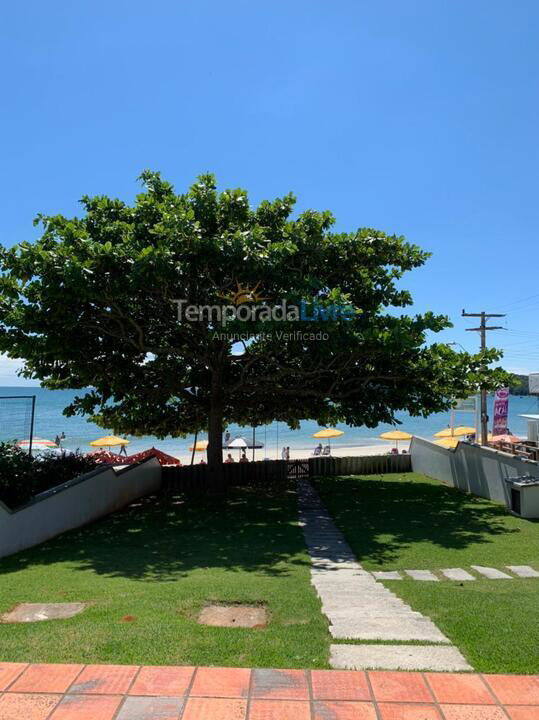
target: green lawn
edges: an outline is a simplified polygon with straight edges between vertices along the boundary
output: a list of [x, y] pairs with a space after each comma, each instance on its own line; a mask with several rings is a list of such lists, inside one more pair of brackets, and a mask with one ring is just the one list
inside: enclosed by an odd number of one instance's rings
[[539, 579], [519, 580], [481, 580], [463, 583], [446, 581], [434, 583], [405, 580], [385, 583], [391, 590], [417, 611], [421, 612], [431, 618], [442, 631], [462, 652], [475, 670], [482, 672], [525, 673], [539, 673]]
[[418, 474], [410, 473], [377, 476], [318, 478], [315, 483], [324, 502], [343, 531], [359, 560], [366, 569], [430, 569], [484, 565], [502, 568], [506, 564], [536, 564], [539, 571], [539, 522], [521, 519], [510, 515], [501, 505], [443, 486], [439, 482]]
[[[310, 564], [297, 518], [296, 496], [292, 493], [264, 497], [260, 491], [233, 491], [225, 505], [212, 510], [180, 497], [167, 501], [148, 500], [86, 528], [66, 534], [39, 547], [0, 561], [0, 613], [21, 602], [88, 602], [91, 606], [82, 614], [68, 620], [20, 624], [0, 624], [0, 661], [172, 664], [284, 667], [327, 667], [330, 637], [315, 593], [310, 584]], [[270, 624], [264, 629], [221, 628], [202, 626], [195, 621], [201, 608], [208, 602], [240, 602], [266, 605], [270, 614]]]
[[[500, 505], [442, 486], [438, 482], [416, 474], [394, 475], [373, 477], [320, 478], [315, 481], [323, 500], [365, 569], [437, 569], [449, 567], [468, 567], [472, 564], [502, 568], [507, 564], [530, 564], [539, 570], [539, 523], [512, 517]], [[384, 583], [413, 608], [431, 618], [446, 635], [463, 653], [476, 670], [486, 672], [539, 673], [539, 579], [488, 580], [460, 583], [447, 580], [431, 583], [405, 579]]]

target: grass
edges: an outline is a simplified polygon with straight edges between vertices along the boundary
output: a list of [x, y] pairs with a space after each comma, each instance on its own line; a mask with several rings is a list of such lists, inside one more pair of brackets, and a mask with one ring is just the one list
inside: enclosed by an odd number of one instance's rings
[[[506, 564], [530, 564], [539, 569], [539, 523], [510, 516], [501, 505], [464, 494], [423, 476], [412, 474], [372, 477], [320, 478], [315, 481], [323, 500], [365, 569], [437, 569], [449, 567], [466, 567], [472, 564], [503, 568]], [[444, 580], [435, 584], [404, 579], [384, 583], [414, 609], [431, 618], [444, 633], [463, 653], [475, 670], [483, 672], [539, 673], [539, 579], [483, 580], [461, 583]]]
[[363, 477], [317, 478], [315, 483], [322, 498], [365, 569], [434, 569], [450, 567], [464, 567], [475, 564], [502, 568], [506, 564], [537, 564], [539, 557], [539, 522], [518, 518], [507, 513], [503, 506], [442, 485], [437, 481], [415, 473]]
[[[4, 661], [171, 664], [280, 667], [327, 667], [330, 637], [318, 600], [310, 583], [310, 564], [297, 520], [296, 496], [290, 492], [273, 497], [245, 489], [232, 492], [223, 507], [212, 509], [180, 497], [167, 501], [148, 499], [88, 527], [65, 534], [41, 546], [0, 561], [0, 613], [22, 602], [86, 602], [90, 604], [84, 613], [68, 620], [20, 624], [0, 624], [0, 659]], [[260, 629], [220, 628], [199, 625], [196, 619], [202, 607], [209, 602], [265, 604], [271, 616], [268, 626]]]
[[475, 670], [482, 672], [493, 672], [534, 674], [539, 672], [539, 579], [499, 581], [480, 580], [460, 584], [456, 582], [424, 583], [408, 580], [387, 582], [387, 586], [414, 609], [430, 617], [448, 638], [458, 647]]

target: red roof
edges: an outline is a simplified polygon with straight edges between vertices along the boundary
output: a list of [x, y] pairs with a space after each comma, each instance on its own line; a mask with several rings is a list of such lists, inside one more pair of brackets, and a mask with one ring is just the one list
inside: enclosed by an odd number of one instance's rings
[[162, 451], [152, 447], [152, 448], [123, 458], [121, 462], [128, 463], [134, 463], [152, 457], [156, 457], [161, 465], [172, 465], [181, 466], [181, 461], [178, 459]]

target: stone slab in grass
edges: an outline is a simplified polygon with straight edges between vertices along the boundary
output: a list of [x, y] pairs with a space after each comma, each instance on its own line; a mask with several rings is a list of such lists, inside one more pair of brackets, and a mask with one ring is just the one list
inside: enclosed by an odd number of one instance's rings
[[372, 641], [380, 640], [400, 642], [411, 641], [449, 643], [449, 641], [430, 619], [410, 612], [407, 617], [390, 611], [383, 615], [383, 608], [379, 608], [381, 613], [377, 616], [358, 615], [356, 611], [351, 611], [349, 616], [341, 615], [333, 621], [329, 628], [330, 634], [337, 639], [352, 639]]
[[405, 573], [415, 580], [419, 581], [423, 581], [438, 582], [439, 578], [434, 575], [431, 571], [427, 570], [405, 570]]
[[522, 566], [506, 566], [509, 570], [519, 577], [524, 578], [539, 578], [539, 573], [530, 566]]
[[199, 624], [218, 627], [231, 627], [254, 628], [266, 627], [267, 621], [267, 612], [265, 608], [260, 606], [250, 606], [235, 604], [231, 605], [209, 605], [203, 608], [198, 619]]
[[402, 577], [399, 571], [373, 571], [372, 574], [377, 580], [401, 580]]
[[472, 669], [460, 652], [454, 647], [440, 646], [368, 644], [355, 645], [335, 644], [330, 646], [330, 663], [332, 668], [364, 670], [370, 669], [391, 670], [423, 670], [452, 672], [459, 671], [468, 671]]
[[502, 579], [512, 579], [511, 576], [495, 568], [488, 567], [482, 566], [472, 565], [471, 567], [480, 574], [489, 579], [495, 579], [493, 580]]
[[476, 578], [465, 570], [461, 568], [448, 568], [440, 570], [444, 576], [450, 580], [457, 581], [474, 581]]
[[68, 619], [84, 611], [86, 607], [86, 603], [23, 603], [16, 606], [13, 610], [0, 616], [0, 621], [4, 623], [27, 623], [54, 620]]

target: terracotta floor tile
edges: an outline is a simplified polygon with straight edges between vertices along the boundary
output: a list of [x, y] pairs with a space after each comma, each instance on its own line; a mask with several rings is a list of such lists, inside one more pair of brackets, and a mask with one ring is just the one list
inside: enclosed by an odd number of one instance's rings
[[434, 705], [420, 704], [394, 703], [382, 703], [378, 705], [380, 713], [381, 720], [441, 720], [441, 715]]
[[505, 708], [511, 720], [539, 720], [539, 706], [509, 706]]
[[129, 696], [125, 701], [117, 717], [117, 720], [178, 720], [185, 701], [183, 697], [139, 697]]
[[368, 702], [328, 701], [318, 701], [314, 703], [314, 720], [377, 720], [377, 715], [373, 704]]
[[0, 663], [0, 692], [8, 688], [11, 683], [17, 678], [28, 665], [25, 663]]
[[84, 666], [79, 664], [34, 664], [29, 666], [14, 684], [10, 688], [10, 692], [56, 693], [64, 693], [73, 682]]
[[311, 671], [311, 678], [314, 698], [322, 700], [353, 700], [364, 701], [372, 699], [365, 673], [360, 671], [316, 670]]
[[412, 672], [393, 672], [373, 671], [368, 673], [372, 686], [375, 698], [380, 702], [432, 702], [432, 697], [423, 678], [420, 673]]
[[308, 700], [309, 694], [306, 673], [302, 670], [287, 670], [255, 669], [253, 672], [253, 697], [257, 699], [275, 699]]
[[[310, 706], [308, 702], [284, 700], [254, 700], [251, 704], [249, 716], [249, 720], [310, 720], [311, 716], [310, 711]], [[337, 716], [331, 720], [338, 720]]]
[[0, 699], [0, 720], [45, 720], [61, 699], [61, 695], [21, 694], [12, 694], [6, 693]]
[[425, 677], [433, 692], [436, 699], [439, 703], [478, 704], [495, 704], [494, 698], [478, 675], [474, 675], [451, 673], [426, 673]]
[[69, 689], [69, 693], [96, 694], [126, 694], [133, 679], [138, 670], [138, 666], [102, 665], [89, 665], [84, 669], [75, 682]]
[[445, 720], [507, 720], [507, 716], [500, 707], [488, 706], [466, 705], [441, 705], [441, 707]]
[[146, 696], [173, 696], [177, 697], [185, 695], [187, 691], [194, 672], [194, 667], [182, 667], [160, 666], [158, 667], [142, 667], [133, 685], [129, 691], [129, 695]]
[[247, 704], [245, 700], [229, 699], [190, 698], [187, 703], [182, 720], [245, 720]]
[[91, 696], [77, 695], [67, 695], [62, 700], [53, 713], [50, 720], [111, 720], [123, 699], [122, 696], [107, 696], [95, 695]]
[[237, 668], [223, 668], [201, 667], [197, 671], [190, 693], [191, 696], [222, 697], [233, 698], [245, 698], [248, 696], [251, 673], [251, 669]]
[[526, 705], [539, 705], [539, 676], [486, 675], [484, 675], [485, 680], [501, 703], [505, 704]]

